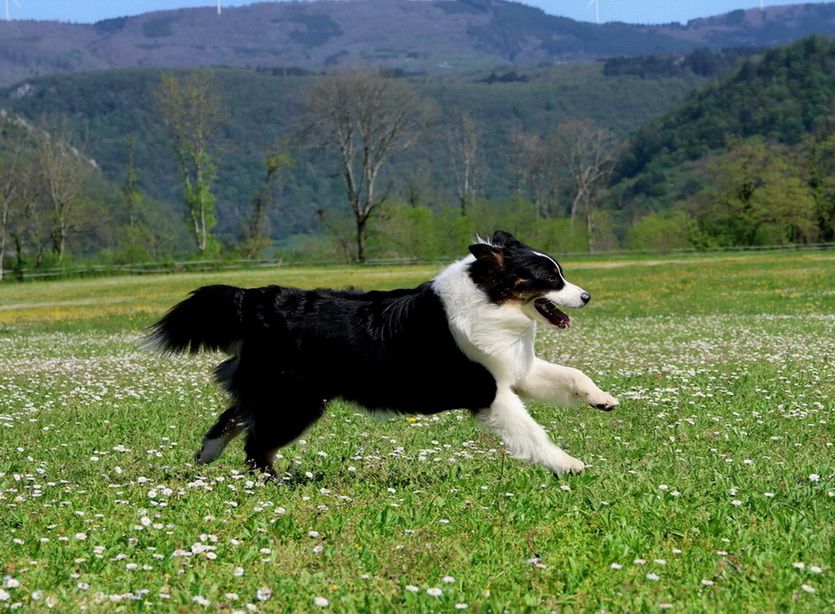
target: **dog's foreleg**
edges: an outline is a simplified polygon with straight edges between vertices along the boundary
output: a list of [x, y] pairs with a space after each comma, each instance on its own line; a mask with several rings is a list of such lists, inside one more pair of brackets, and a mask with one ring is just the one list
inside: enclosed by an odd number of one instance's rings
[[618, 399], [598, 388], [590, 378], [578, 369], [552, 364], [536, 357], [531, 369], [522, 382], [515, 387], [516, 392], [524, 398], [546, 403], [550, 403], [572, 407], [585, 403], [602, 410], [609, 411], [613, 410], [619, 403]]
[[551, 442], [543, 428], [529, 415], [521, 399], [509, 389], [499, 391], [492, 405], [476, 414], [477, 419], [501, 438], [512, 456], [540, 465], [557, 474], [583, 472], [584, 463], [568, 454]]
[[204, 436], [201, 447], [195, 455], [195, 461], [199, 464], [207, 464], [219, 457], [229, 442], [244, 430], [245, 424], [238, 421], [238, 405], [234, 405], [221, 414], [216, 422]]

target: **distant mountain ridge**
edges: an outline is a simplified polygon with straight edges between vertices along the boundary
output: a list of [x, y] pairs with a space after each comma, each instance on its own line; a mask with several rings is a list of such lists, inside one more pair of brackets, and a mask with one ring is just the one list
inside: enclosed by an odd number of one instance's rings
[[534, 7], [504, 0], [319, 0], [312, 2], [261, 3], [225, 9], [221, 17], [212, 7], [155, 12], [101, 21], [95, 24], [72, 24], [49, 21], [16, 21], [0, 23], [0, 85], [7, 85], [41, 74], [142, 66], [161, 67], [229, 66], [234, 67], [298, 67], [317, 71], [333, 66], [367, 64], [430, 72], [469, 69], [681, 51], [695, 47], [769, 46], [787, 43], [813, 33], [835, 36], [835, 4], [800, 4], [739, 11], [680, 24], [647, 26], [612, 23], [598, 25], [549, 15]]

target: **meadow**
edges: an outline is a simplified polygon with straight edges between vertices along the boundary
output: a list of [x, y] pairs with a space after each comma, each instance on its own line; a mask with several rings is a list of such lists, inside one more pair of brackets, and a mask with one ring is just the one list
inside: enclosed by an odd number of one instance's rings
[[267, 482], [245, 472], [240, 442], [234, 442], [216, 464], [195, 467], [191, 456], [225, 400], [209, 375], [219, 356], [158, 357], [141, 349], [141, 332], [189, 290], [204, 284], [394, 287], [418, 284], [438, 270], [437, 266], [299, 268], [0, 284], [0, 607], [63, 611], [190, 611], [481, 612], [650, 612], [662, 609], [691, 612], [822, 612], [835, 607], [835, 428], [835, 255], [831, 251], [564, 261], [567, 277], [590, 291], [594, 299], [566, 331], [540, 330], [537, 352], [550, 360], [581, 368], [622, 401], [616, 413], [533, 405], [529, 409], [561, 446], [590, 465], [583, 475], [558, 478], [509, 458], [498, 441], [460, 411], [433, 417], [371, 419], [349, 404], [333, 403], [325, 417], [277, 460], [282, 483]]

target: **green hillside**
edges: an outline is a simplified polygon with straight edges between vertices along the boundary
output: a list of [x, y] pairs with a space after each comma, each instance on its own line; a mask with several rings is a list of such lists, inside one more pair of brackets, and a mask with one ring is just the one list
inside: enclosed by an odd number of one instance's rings
[[704, 171], [710, 159], [727, 153], [738, 142], [757, 137], [799, 155], [801, 146], [811, 138], [824, 138], [835, 114], [835, 40], [823, 37], [811, 37], [788, 46], [773, 49], [747, 60], [720, 80], [689, 96], [666, 115], [649, 122], [632, 137], [614, 176], [612, 200], [617, 207], [631, 212], [661, 209], [689, 199], [704, 184]]
[[[411, 77], [414, 87], [438, 103], [438, 122], [421, 147], [395, 162], [386, 181], [394, 195], [405, 192], [411, 179], [422, 183], [421, 200], [431, 205], [454, 201], [444, 122], [455, 109], [466, 109], [481, 126], [488, 167], [485, 197], [502, 200], [510, 198], [513, 188], [509, 135], [515, 129], [542, 135], [558, 122], [573, 118], [589, 118], [622, 136], [663, 112], [707, 79], [690, 73], [668, 78], [645, 79], [632, 75], [606, 77], [599, 63], [580, 63], [525, 69], [511, 74], [480, 72], [443, 77]], [[179, 210], [179, 183], [174, 162], [160, 118], [156, 114], [151, 96], [162, 72], [156, 69], [126, 69], [38, 78], [0, 94], [9, 109], [29, 118], [68, 116], [88, 154], [96, 160], [107, 176], [120, 183], [126, 172], [126, 135], [135, 135], [135, 158], [141, 189]], [[221, 152], [218, 198], [219, 232], [228, 238], [238, 234], [240, 213], [259, 184], [264, 156], [277, 139], [297, 133], [304, 93], [311, 84], [313, 77], [278, 71], [216, 69], [214, 82], [230, 115], [218, 143]], [[272, 223], [275, 239], [317, 228], [316, 209], [341, 207], [341, 188], [334, 168], [317, 152], [306, 148], [303, 142], [292, 146], [297, 163], [288, 173]]]

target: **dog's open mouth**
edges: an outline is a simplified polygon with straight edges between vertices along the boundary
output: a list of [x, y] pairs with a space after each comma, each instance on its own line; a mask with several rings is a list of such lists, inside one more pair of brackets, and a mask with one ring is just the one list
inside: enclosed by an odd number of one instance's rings
[[557, 307], [553, 302], [545, 298], [539, 298], [534, 301], [534, 305], [538, 312], [544, 316], [551, 324], [560, 328], [566, 328], [570, 326], [570, 318], [560, 310]]

